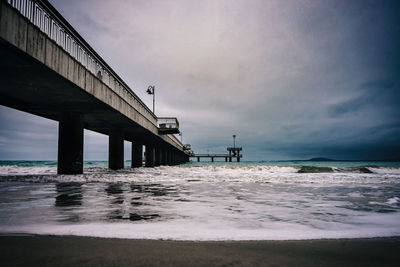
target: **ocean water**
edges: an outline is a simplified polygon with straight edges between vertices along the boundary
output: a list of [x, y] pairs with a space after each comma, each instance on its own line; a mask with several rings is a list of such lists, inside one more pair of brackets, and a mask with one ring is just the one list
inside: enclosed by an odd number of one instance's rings
[[321, 162], [303, 161], [283, 161], [226, 163], [222, 162], [193, 162], [177, 166], [163, 166], [152, 168], [127, 168], [117, 171], [108, 170], [104, 161], [86, 161], [83, 175], [56, 175], [56, 161], [0, 161], [0, 234], [28, 234], [69, 235], [145, 239], [198, 240], [271, 240], [400, 236], [400, 162], [366, 162], [344, 161]]

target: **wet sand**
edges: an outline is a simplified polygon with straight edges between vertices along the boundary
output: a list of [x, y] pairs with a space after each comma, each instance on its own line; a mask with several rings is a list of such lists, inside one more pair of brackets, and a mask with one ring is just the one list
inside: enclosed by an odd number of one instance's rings
[[386, 238], [291, 241], [245, 241], [211, 242], [171, 241], [115, 239], [63, 236], [0, 236], [0, 266], [7, 266], [300, 266], [304, 267], [309, 266], [400, 266], [400, 237]]

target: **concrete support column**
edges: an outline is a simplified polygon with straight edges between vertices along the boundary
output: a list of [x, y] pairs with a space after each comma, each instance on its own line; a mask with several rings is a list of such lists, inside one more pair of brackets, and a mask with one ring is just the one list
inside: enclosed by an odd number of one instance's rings
[[225, 157], [225, 162], [229, 161], [228, 160], [228, 157]]
[[141, 142], [135, 141], [136, 142], [132, 142], [131, 167], [133, 168], [138, 167], [142, 167], [143, 159], [143, 145]]
[[167, 148], [165, 154], [166, 152], [166, 165], [171, 165], [170, 150], [168, 149]]
[[121, 130], [115, 129], [111, 129], [109, 135], [109, 152], [108, 165], [110, 169], [116, 170], [124, 168], [124, 144], [123, 133]]
[[240, 156], [238, 154], [237, 158], [237, 162], [240, 162]]
[[197, 162], [200, 162], [200, 157], [198, 155], [197, 160]]
[[232, 162], [232, 154], [230, 150], [229, 153], [229, 162]]
[[175, 165], [177, 164], [177, 155], [175, 151], [173, 151], [172, 154], [172, 164]]
[[168, 153], [166, 148], [163, 148], [162, 151], [162, 165], [168, 165]]
[[83, 174], [83, 140], [84, 132], [83, 121], [83, 117], [81, 114], [69, 113], [65, 113], [60, 116], [59, 120], [58, 143], [58, 157], [57, 174]]
[[156, 149], [155, 147], [155, 166], [160, 166], [161, 164], [161, 149], [157, 147]]
[[148, 167], [154, 167], [155, 165], [155, 149], [153, 145], [151, 144], [146, 144], [146, 157], [145, 166]]
[[211, 157], [211, 161], [214, 162], [214, 157]]

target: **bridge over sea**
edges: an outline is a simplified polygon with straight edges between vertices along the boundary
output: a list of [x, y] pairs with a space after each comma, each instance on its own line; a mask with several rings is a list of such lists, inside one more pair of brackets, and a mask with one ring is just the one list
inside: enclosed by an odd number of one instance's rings
[[78, 174], [83, 172], [83, 131], [87, 129], [109, 136], [109, 169], [120, 169], [124, 167], [123, 140], [132, 141], [132, 167], [142, 166], [143, 146], [145, 146], [145, 166], [170, 165], [189, 161], [189, 154], [184, 148], [182, 144], [173, 134], [180, 132], [177, 118], [158, 118], [129, 87], [47, 0], [0, 0], [0, 104], [12, 108], [54, 120], [59, 121], [58, 142], [58, 174]]

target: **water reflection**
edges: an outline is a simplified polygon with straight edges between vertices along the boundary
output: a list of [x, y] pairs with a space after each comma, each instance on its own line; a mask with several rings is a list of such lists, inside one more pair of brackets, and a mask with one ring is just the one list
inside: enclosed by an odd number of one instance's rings
[[82, 184], [76, 183], [57, 183], [56, 186], [57, 195], [55, 201], [55, 206], [58, 207], [78, 206], [82, 205]]
[[113, 197], [111, 205], [112, 204], [123, 204], [124, 200], [123, 190], [122, 188], [123, 184], [121, 183], [109, 183], [107, 188], [105, 190], [108, 196], [109, 196]]
[[116, 220], [126, 220], [135, 221], [148, 220], [152, 220], [160, 217], [160, 215], [158, 214], [141, 214], [137, 213], [121, 214], [116, 211], [116, 212], [109, 215], [109, 219]]
[[55, 216], [56, 221], [67, 221], [71, 222], [101, 220], [122, 221], [120, 220], [131, 221], [155, 220], [169, 216], [162, 212], [164, 203], [180, 198], [179, 191], [176, 186], [159, 184], [117, 183], [88, 183], [84, 184], [80, 183], [67, 182], [55, 184], [55, 206], [57, 209]]
[[82, 184], [78, 183], [56, 183], [56, 190], [57, 194], [55, 200], [55, 205], [60, 213], [55, 216], [58, 221], [77, 222], [82, 220], [79, 212], [80, 208], [76, 208], [82, 206], [82, 200], [83, 196], [82, 191]]
[[160, 184], [148, 184], [110, 183], [106, 185], [105, 191], [108, 197], [109, 203], [109, 211], [106, 216], [108, 220], [127, 220], [131, 221], [150, 220], [158, 219], [162, 216], [157, 212], [154, 211], [158, 209], [158, 205], [154, 205], [153, 200], [166, 200], [166, 197], [174, 197], [177, 193], [177, 189], [172, 186], [168, 186]]
[[172, 195], [177, 193], [177, 189], [175, 187], [171, 186], [167, 186], [160, 184], [131, 184], [131, 190], [132, 192], [143, 193], [150, 193], [154, 196], [163, 196]]

